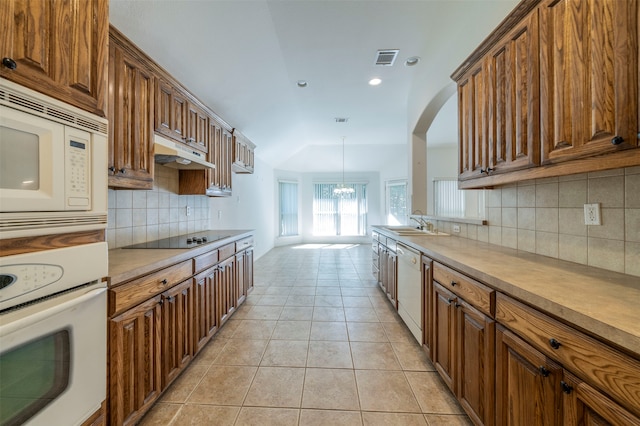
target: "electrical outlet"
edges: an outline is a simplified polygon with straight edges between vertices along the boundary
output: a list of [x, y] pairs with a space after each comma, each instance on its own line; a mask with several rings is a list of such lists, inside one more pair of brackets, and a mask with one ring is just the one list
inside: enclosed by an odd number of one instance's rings
[[191, 214], [191, 208], [190, 206], [186, 206], [186, 216], [190, 216]]
[[600, 204], [598, 203], [594, 203], [592, 204], [584, 204], [584, 209], [585, 225], [601, 225]]
[[453, 225], [452, 230], [455, 233], [460, 233], [460, 226], [458, 225]]
[[217, 214], [219, 221], [222, 217], [222, 210], [218, 210], [218, 212]]

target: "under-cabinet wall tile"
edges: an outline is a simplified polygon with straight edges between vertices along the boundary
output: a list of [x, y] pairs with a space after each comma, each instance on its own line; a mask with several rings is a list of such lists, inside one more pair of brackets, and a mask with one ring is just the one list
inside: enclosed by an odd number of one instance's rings
[[[632, 209], [624, 209], [625, 214], [624, 217], [625, 223], [624, 227], [625, 231], [625, 241], [630, 242], [640, 242], [640, 208], [636, 208]], [[638, 263], [640, 263], [640, 256], [637, 260]]]
[[480, 241], [485, 242], [489, 242], [489, 226], [483, 225], [479, 225], [477, 229], [477, 240]]
[[536, 207], [550, 208], [559, 206], [559, 202], [558, 200], [559, 196], [558, 183], [555, 182], [551, 183], [537, 184], [536, 187], [536, 199], [535, 203]]
[[517, 226], [518, 224], [518, 229], [535, 230], [535, 224], [536, 208], [518, 208], [517, 211], [518, 219]]
[[640, 276], [640, 262], [637, 260], [640, 259], [640, 242], [625, 242], [625, 273], [636, 276]]
[[502, 191], [499, 187], [495, 189], [487, 190], [487, 206], [490, 207], [501, 207], [502, 199]]
[[591, 237], [602, 238], [616, 240], [624, 240], [625, 234], [625, 220], [624, 216], [625, 210], [621, 208], [603, 208], [601, 211], [601, 221], [602, 225], [593, 225], [587, 226], [588, 232], [588, 236]]
[[527, 185], [525, 186], [518, 186], [517, 191], [517, 203], [518, 207], [535, 207], [535, 197], [536, 189], [535, 185]]
[[147, 197], [148, 191], [144, 191], [140, 190], [142, 191], [134, 191], [133, 194], [132, 208], [142, 209], [147, 208]]
[[587, 227], [584, 223], [584, 212], [583, 208], [559, 208], [559, 233], [563, 234], [579, 236], [587, 236]]
[[624, 168], [617, 168], [619, 169], [614, 169], [592, 172], [588, 172], [588, 177], [589, 179], [594, 178], [598, 178], [616, 176], [624, 175]]
[[116, 193], [116, 208], [125, 208], [129, 209], [132, 208], [133, 198], [133, 194], [132, 196], [133, 191], [129, 190], [117, 190]]
[[488, 242], [492, 244], [501, 245], [502, 243], [502, 227], [498, 226], [489, 226], [489, 240]]
[[511, 248], [516, 249], [518, 248], [518, 230], [515, 228], [508, 228], [502, 227], [502, 246]]
[[558, 233], [559, 209], [557, 208], [535, 208], [535, 228], [537, 231]]
[[535, 253], [536, 247], [536, 242], [535, 244], [536, 236], [535, 231], [531, 230], [522, 229], [518, 229], [518, 250], [521, 250], [533, 253]]
[[517, 186], [513, 185], [514, 186], [503, 187], [502, 192], [502, 198], [501, 202], [503, 208], [508, 207], [517, 207]]
[[640, 208], [640, 173], [638, 174], [630, 174], [625, 177], [625, 205], [624, 203], [625, 208]]
[[559, 207], [578, 208], [583, 208], [583, 206], [587, 201], [587, 179], [582, 179], [580, 180], [575, 180], [559, 183]]
[[536, 231], [536, 253], [547, 256], [557, 258], [558, 256], [558, 248], [559, 234], [552, 232], [544, 232]]
[[587, 237], [585, 236], [559, 234], [559, 249], [558, 256], [560, 259], [582, 264], [587, 264], [588, 259], [587, 250]]
[[624, 272], [625, 268], [625, 242], [623, 241], [588, 237], [588, 265], [618, 272]]
[[517, 208], [513, 207], [507, 207], [509, 208], [502, 207], [502, 225], [504, 229], [504, 227], [511, 228], [517, 228], [518, 223], [518, 219]]
[[620, 175], [616, 176], [588, 179], [588, 203], [600, 203], [602, 208], [624, 208], [624, 176]]
[[487, 219], [490, 226], [501, 226], [502, 222], [501, 216], [502, 212], [502, 209], [498, 207], [490, 207], [488, 213]]

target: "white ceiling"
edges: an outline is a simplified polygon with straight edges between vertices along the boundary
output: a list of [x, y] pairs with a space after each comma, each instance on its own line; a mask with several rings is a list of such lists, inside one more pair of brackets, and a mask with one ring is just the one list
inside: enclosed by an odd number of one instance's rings
[[[515, 6], [515, 0], [120, 0], [110, 0], [110, 21], [115, 26], [234, 127], [240, 130], [257, 145], [256, 156], [275, 168], [306, 171], [335, 171], [341, 167], [340, 161], [330, 161], [345, 135], [347, 145], [363, 145], [357, 164], [347, 164], [347, 170], [378, 170], [381, 161], [407, 141], [423, 111], [440, 90], [452, 83], [448, 76]], [[373, 66], [377, 49], [401, 49], [394, 67]], [[416, 67], [405, 67], [404, 60], [411, 56], [423, 58]], [[383, 78], [381, 86], [371, 87], [366, 83], [372, 77]], [[335, 124], [335, 117], [349, 117], [347, 124]], [[301, 90], [295, 83], [302, 78], [309, 86]], [[446, 126], [457, 125], [454, 117]]]

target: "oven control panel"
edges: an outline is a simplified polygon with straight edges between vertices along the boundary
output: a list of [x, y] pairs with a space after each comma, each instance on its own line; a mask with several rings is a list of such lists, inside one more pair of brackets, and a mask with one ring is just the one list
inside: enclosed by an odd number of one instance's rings
[[27, 264], [0, 265], [0, 300], [7, 300], [21, 294], [33, 291], [56, 282], [63, 276], [63, 268], [57, 265], [43, 264]]

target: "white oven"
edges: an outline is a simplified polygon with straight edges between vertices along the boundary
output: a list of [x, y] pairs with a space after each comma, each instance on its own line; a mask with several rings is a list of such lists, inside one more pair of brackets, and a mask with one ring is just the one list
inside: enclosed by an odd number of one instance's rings
[[80, 425], [99, 409], [106, 397], [107, 329], [107, 307], [106, 284], [101, 278], [107, 275], [107, 244], [103, 242], [57, 249], [0, 257], [0, 425]]
[[106, 227], [107, 203], [107, 136], [108, 124], [107, 120], [28, 89], [4, 79], [0, 79], [0, 232], [0, 238], [8, 238], [99, 229]]

